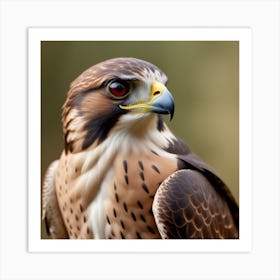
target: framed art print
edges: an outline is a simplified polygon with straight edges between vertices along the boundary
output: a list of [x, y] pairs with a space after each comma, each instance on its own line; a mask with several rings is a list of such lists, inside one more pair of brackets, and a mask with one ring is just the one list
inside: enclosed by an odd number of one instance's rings
[[[30, 180], [29, 189], [29, 251], [76, 252], [201, 252], [248, 251], [251, 247], [251, 183], [251, 152], [250, 148], [251, 136], [250, 126], [251, 120], [250, 108], [251, 100], [251, 30], [247, 28], [210, 29], [196, 28], [90, 28], [84, 29], [60, 28], [30, 28], [28, 32], [29, 40], [29, 151], [29, 176]], [[129, 240], [85, 240], [52, 240], [48, 237], [45, 226], [41, 218], [42, 193], [41, 188], [48, 165], [54, 160], [59, 158], [63, 148], [63, 136], [61, 118], [62, 107], [71, 82], [85, 70], [93, 65], [117, 57], [133, 57], [155, 64], [168, 75], [168, 88], [175, 98], [175, 115], [171, 122], [165, 117], [166, 123], [175, 134], [188, 143], [193, 151], [214, 168], [227, 184], [239, 206], [239, 235], [237, 239], [228, 239], [222, 240], [205, 238], [176, 240], [135, 240], [140, 234]], [[142, 217], [144, 221], [143, 215], [131, 213], [136, 226], [136, 219]], [[155, 233], [149, 224], [150, 233]], [[79, 217], [73, 214], [77, 223]], [[115, 218], [117, 210], [113, 206]], [[118, 239], [125, 236], [123, 232]], [[126, 200], [123, 204], [130, 204]], [[129, 212], [125, 206], [125, 212]]]
[[[235, 279], [280, 279], [279, 209], [280, 101], [279, 96], [280, 2], [276, 0], [214, 0], [162, 0], [136, 1], [87, 0], [33, 1], [0, 0], [0, 244], [0, 279], [55, 279], [80, 280], [99, 279], [108, 280], [153, 279], [157, 280], [178, 279], [214, 280]], [[217, 217], [222, 217], [223, 233], [217, 223]], [[192, 181], [188, 190], [183, 183]], [[220, 195], [220, 199], [213, 203], [213, 198]], [[98, 189], [86, 186], [103, 186]]]

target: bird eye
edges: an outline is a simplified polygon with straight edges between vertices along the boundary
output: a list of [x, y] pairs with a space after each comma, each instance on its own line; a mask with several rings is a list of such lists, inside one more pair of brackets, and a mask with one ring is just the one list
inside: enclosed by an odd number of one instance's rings
[[110, 93], [112, 97], [119, 99], [126, 97], [129, 92], [130, 88], [130, 86], [128, 82], [124, 81], [114, 81], [110, 83], [109, 83], [107, 87], [109, 92]]

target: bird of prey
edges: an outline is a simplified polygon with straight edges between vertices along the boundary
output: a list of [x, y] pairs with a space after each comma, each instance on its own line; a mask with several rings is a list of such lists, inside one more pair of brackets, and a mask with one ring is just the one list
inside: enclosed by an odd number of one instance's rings
[[84, 72], [72, 82], [64, 104], [62, 118], [65, 143], [60, 159], [53, 162], [46, 172], [42, 190], [42, 216], [46, 223], [48, 232], [52, 238], [59, 239], [232, 239], [239, 238], [239, 208], [228, 188], [211, 167], [205, 163], [191, 151], [188, 145], [174, 135], [163, 120], [162, 115], [169, 114], [172, 119], [174, 111], [174, 99], [166, 86], [167, 76], [156, 66], [146, 61], [134, 58], [122, 57], [107, 60], [93, 66]]

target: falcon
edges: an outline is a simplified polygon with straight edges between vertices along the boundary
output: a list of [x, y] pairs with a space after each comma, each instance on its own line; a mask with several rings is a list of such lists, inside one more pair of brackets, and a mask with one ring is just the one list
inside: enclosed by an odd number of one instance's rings
[[123, 57], [110, 59], [95, 65], [84, 72], [71, 83], [63, 109], [62, 117], [64, 136], [64, 149], [59, 159], [53, 162], [46, 172], [42, 189], [42, 217], [45, 221], [47, 230], [51, 237], [55, 239], [226, 239], [239, 239], [239, 208], [228, 188], [212, 168], [195, 155], [185, 143], [174, 135], [163, 120], [162, 115], [168, 114], [172, 120], [174, 109], [174, 98], [166, 87], [167, 77], [157, 66], [139, 59]]

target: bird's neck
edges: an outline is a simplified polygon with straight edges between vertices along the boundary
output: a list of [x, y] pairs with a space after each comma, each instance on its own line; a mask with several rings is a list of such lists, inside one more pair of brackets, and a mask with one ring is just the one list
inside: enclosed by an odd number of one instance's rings
[[101, 183], [110, 171], [117, 157], [123, 158], [130, 157], [138, 158], [153, 153], [166, 158], [175, 156], [170, 154], [166, 150], [166, 149], [174, 137], [166, 125], [155, 115], [151, 116], [151, 117], [135, 123], [129, 127], [126, 125], [117, 125], [111, 132], [109, 137], [99, 144], [79, 153], [73, 153], [71, 156], [74, 161], [80, 166], [81, 173], [77, 179], [77, 183], [75, 187], [77, 191], [83, 189], [83, 192], [89, 194], [85, 197], [92, 198], [98, 193]]
[[124, 120], [116, 125], [109, 135], [108, 140], [104, 145], [108, 147], [114, 146], [117, 153], [128, 154], [144, 154], [152, 150], [163, 151], [168, 147], [170, 142], [175, 137], [172, 133], [159, 115], [153, 114], [148, 114], [147, 116], [138, 119], [136, 118], [132, 120], [128, 119]]

